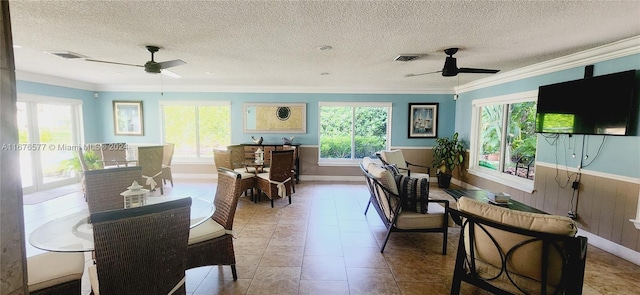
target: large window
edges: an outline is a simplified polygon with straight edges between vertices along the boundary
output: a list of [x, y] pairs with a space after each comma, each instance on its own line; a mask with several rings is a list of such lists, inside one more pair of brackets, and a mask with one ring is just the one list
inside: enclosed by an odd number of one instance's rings
[[320, 110], [319, 121], [319, 137], [320, 141], [319, 162], [326, 164], [349, 164], [368, 156], [374, 156], [375, 152], [387, 149], [390, 139], [391, 103], [354, 103], [322, 102], [319, 104]]
[[475, 128], [472, 133], [471, 146], [471, 173], [476, 173], [486, 178], [530, 192], [533, 188], [533, 182], [535, 175], [535, 162], [537, 139], [535, 131], [535, 120], [537, 91], [509, 95], [473, 101], [473, 120]]
[[170, 102], [160, 102], [162, 113], [163, 141], [175, 144], [174, 151], [174, 161], [181, 162], [196, 162], [200, 159], [207, 159], [204, 161], [211, 161], [214, 148], [226, 148], [231, 142], [230, 102], [196, 102], [172, 101]]

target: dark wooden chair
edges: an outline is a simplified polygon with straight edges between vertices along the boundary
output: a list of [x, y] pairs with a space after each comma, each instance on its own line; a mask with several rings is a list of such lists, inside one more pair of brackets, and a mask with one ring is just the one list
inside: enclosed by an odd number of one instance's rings
[[258, 194], [257, 199], [259, 200], [263, 192], [270, 200], [272, 209], [274, 206], [274, 199], [288, 197], [289, 203], [291, 205], [291, 200], [293, 177], [292, 167], [293, 163], [294, 150], [281, 150], [279, 151], [270, 151], [270, 156], [271, 162], [268, 172], [258, 174], [256, 180], [256, 187], [258, 190]]
[[398, 187], [394, 176], [392, 172], [374, 163], [367, 157], [359, 165], [364, 175], [370, 194], [370, 199], [364, 213], [366, 215], [370, 206], [373, 205], [387, 229], [386, 237], [380, 249], [381, 254], [384, 250], [392, 232], [435, 232], [442, 233], [443, 237], [442, 255], [446, 255], [448, 228], [448, 219], [449, 201], [445, 200], [426, 198], [425, 203], [426, 212], [417, 212], [410, 210], [403, 210], [403, 204], [408, 196], [404, 194], [399, 194]]
[[212, 217], [203, 223], [191, 229], [189, 240], [187, 260], [187, 269], [210, 265], [231, 265], [233, 279], [237, 280], [236, 262], [231, 231], [239, 197], [242, 192], [240, 185], [241, 181], [240, 174], [232, 170], [224, 168], [218, 168], [218, 182], [214, 201], [215, 211]]
[[577, 225], [568, 217], [517, 211], [481, 202], [470, 198], [463, 197], [458, 200], [458, 208], [449, 210], [453, 219], [461, 228], [451, 290], [451, 294], [460, 294], [461, 281], [468, 283], [495, 294], [582, 294], [587, 246], [587, 237], [576, 237]]
[[187, 294], [184, 283], [186, 266], [187, 249], [189, 234], [191, 197], [172, 201], [127, 209], [122, 209], [91, 213], [95, 250], [95, 265], [90, 266], [89, 273], [93, 293], [126, 295], [153, 294]]
[[91, 213], [101, 211], [119, 209], [124, 208], [124, 198], [120, 193], [124, 192], [135, 181], [141, 184], [142, 180], [142, 168], [139, 166], [132, 166], [130, 167], [123, 167], [95, 170], [91, 170], [84, 172], [85, 193], [85, 197], [88, 204], [88, 208]]

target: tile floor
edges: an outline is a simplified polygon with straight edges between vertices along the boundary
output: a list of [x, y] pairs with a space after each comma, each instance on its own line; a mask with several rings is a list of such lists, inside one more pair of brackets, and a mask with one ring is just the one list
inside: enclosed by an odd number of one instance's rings
[[[427, 294], [449, 294], [459, 231], [450, 229], [447, 256], [440, 255], [442, 235], [434, 233], [393, 233], [383, 254], [378, 253], [380, 243], [386, 230], [373, 209], [366, 217], [363, 213], [368, 200], [368, 192], [364, 183], [302, 182], [297, 185], [291, 206], [284, 200], [277, 200], [274, 208], [270, 208], [269, 201], [253, 204], [246, 196], [240, 199], [234, 225], [238, 281], [232, 281], [230, 267], [204, 267], [188, 270], [186, 286], [188, 294]], [[640, 267], [594, 247], [589, 246], [583, 294], [637, 294], [640, 287]], [[51, 219], [85, 208], [86, 204], [80, 193], [78, 192], [34, 205], [24, 205], [26, 236], [36, 227]], [[176, 180], [175, 187], [166, 187], [165, 194], [213, 200], [216, 181], [198, 181]], [[470, 286], [463, 283], [463, 294], [488, 294]], [[447, 194], [432, 186], [431, 197], [448, 198]], [[42, 252], [27, 244], [27, 256]], [[82, 293], [89, 294], [90, 288], [85, 274]], [[92, 262], [87, 253], [87, 264]]]

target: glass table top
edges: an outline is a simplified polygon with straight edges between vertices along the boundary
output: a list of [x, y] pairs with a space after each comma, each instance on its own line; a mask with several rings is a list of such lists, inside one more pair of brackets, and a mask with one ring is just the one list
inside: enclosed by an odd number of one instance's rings
[[[93, 230], [91, 224], [88, 222], [90, 214], [88, 208], [68, 215], [52, 220], [35, 229], [29, 236], [29, 243], [35, 247], [44, 250], [56, 252], [78, 252], [91, 251], [94, 249], [93, 238]], [[197, 226], [204, 222], [214, 214], [215, 207], [211, 202], [201, 199], [192, 198], [190, 228]], [[149, 197], [145, 200], [147, 205], [170, 201], [180, 199], [180, 197]]]

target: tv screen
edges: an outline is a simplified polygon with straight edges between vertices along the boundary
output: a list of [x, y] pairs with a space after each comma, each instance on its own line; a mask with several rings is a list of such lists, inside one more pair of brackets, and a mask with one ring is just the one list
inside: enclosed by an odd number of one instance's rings
[[542, 133], [581, 134], [611, 135], [634, 135], [637, 127], [638, 103], [636, 70], [622, 72], [549, 85], [539, 87], [536, 121], [536, 132]]

